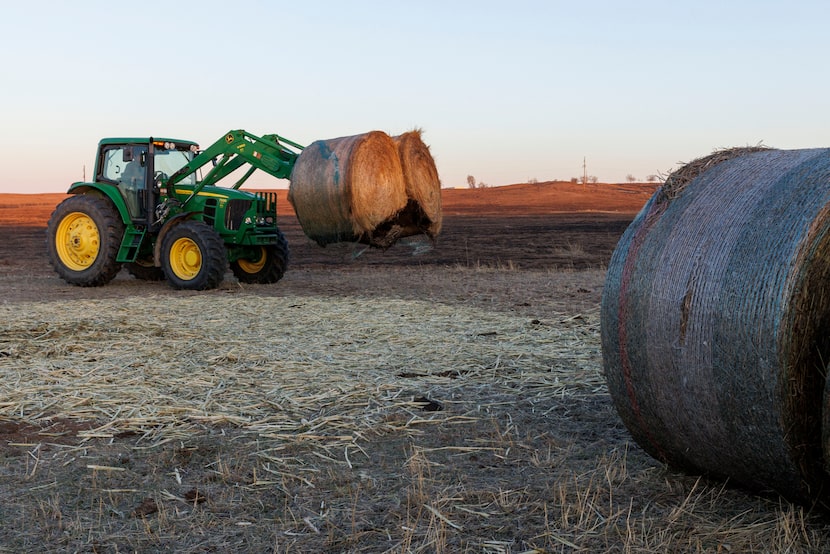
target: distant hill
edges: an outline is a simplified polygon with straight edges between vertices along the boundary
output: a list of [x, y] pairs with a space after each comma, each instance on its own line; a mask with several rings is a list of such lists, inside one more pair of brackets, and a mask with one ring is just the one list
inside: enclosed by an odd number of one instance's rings
[[[529, 184], [530, 183], [475, 189], [442, 189], [442, 202], [444, 215], [480, 215], [499, 216], [540, 215], [558, 213], [602, 212], [636, 214], [660, 185], [651, 183], [645, 184], [576, 184], [569, 182], [551, 181]], [[62, 193], [32, 194], [0, 194], [0, 225], [13, 225], [45, 227], [49, 217], [55, 206], [67, 196]], [[278, 214], [293, 215], [293, 210], [287, 199], [287, 189], [276, 190], [278, 197]]]

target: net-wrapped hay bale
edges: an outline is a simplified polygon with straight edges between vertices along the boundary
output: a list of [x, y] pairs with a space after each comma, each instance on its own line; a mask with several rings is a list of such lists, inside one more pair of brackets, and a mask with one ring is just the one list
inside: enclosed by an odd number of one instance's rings
[[774, 490], [797, 501], [826, 501], [827, 493], [822, 446], [822, 409], [827, 365], [830, 353], [830, 148], [786, 151], [754, 148], [722, 151], [692, 163], [673, 174], [644, 207], [621, 238], [609, 265], [602, 301], [601, 328], [604, 371], [616, 409], [636, 441], [654, 457], [681, 468], [731, 480], [755, 490]]
[[[404, 177], [406, 191], [409, 201], [404, 211], [409, 220], [405, 234], [410, 235], [422, 232], [433, 239], [439, 234], [442, 226], [442, 215], [441, 184], [436, 165], [428, 146], [423, 142], [421, 130], [417, 129], [392, 138], [398, 146]], [[404, 213], [400, 219], [404, 220]]]
[[305, 234], [321, 245], [344, 241], [359, 241], [378, 246], [388, 246], [398, 238], [394, 228], [395, 217], [408, 205], [402, 169], [395, 142], [387, 134], [380, 131], [372, 131], [364, 134], [317, 141], [306, 147], [296, 160], [290, 181], [289, 199]]

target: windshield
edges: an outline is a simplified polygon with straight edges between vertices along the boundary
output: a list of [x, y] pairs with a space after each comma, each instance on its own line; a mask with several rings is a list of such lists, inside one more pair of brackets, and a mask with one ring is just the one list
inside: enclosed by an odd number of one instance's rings
[[[163, 172], [167, 179], [193, 159], [194, 154], [191, 151], [155, 149], [154, 168], [156, 172]], [[187, 185], [196, 185], [196, 175], [194, 171], [179, 183]]]

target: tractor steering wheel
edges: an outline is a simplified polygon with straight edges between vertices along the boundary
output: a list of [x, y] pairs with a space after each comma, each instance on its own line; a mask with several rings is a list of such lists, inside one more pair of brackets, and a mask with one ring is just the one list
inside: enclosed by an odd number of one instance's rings
[[154, 191], [160, 191], [161, 185], [162, 180], [166, 181], [170, 178], [167, 174], [161, 171], [155, 171], [154, 175], [153, 186]]

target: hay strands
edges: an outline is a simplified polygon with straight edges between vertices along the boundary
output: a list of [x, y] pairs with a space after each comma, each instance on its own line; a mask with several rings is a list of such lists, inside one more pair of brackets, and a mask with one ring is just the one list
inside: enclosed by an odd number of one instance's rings
[[[154, 448], [172, 441], [190, 441], [194, 435], [231, 431], [262, 443], [259, 456], [277, 457], [289, 444], [341, 461], [369, 436], [391, 433], [417, 434], [436, 425], [467, 425], [480, 420], [482, 407], [514, 405], [517, 395], [534, 404], [557, 398], [592, 394], [603, 382], [599, 367], [595, 314], [576, 321], [552, 315], [550, 325], [527, 325], [527, 318], [424, 301], [371, 298], [304, 298], [305, 309], [284, 321], [278, 335], [274, 334], [271, 314], [288, 311], [297, 298], [211, 295], [211, 309], [244, 316], [194, 321], [193, 315], [203, 309], [205, 299], [197, 295], [153, 301], [144, 297], [77, 301], [70, 310], [51, 303], [0, 305], [0, 315], [9, 324], [0, 344], [17, 352], [0, 366], [0, 420], [31, 424], [61, 435], [61, 442], [74, 435], [80, 444], [132, 436], [135, 448]], [[426, 413], [413, 399], [423, 397], [439, 401], [443, 409]], [[28, 341], [32, 329], [51, 332], [49, 341]], [[419, 372], [403, 380], [399, 374], [415, 366]], [[496, 337], [477, 337], [482, 330], [497, 330]], [[77, 313], [91, 314], [81, 325]], [[182, 334], [166, 332], [171, 328], [184, 329]]]

